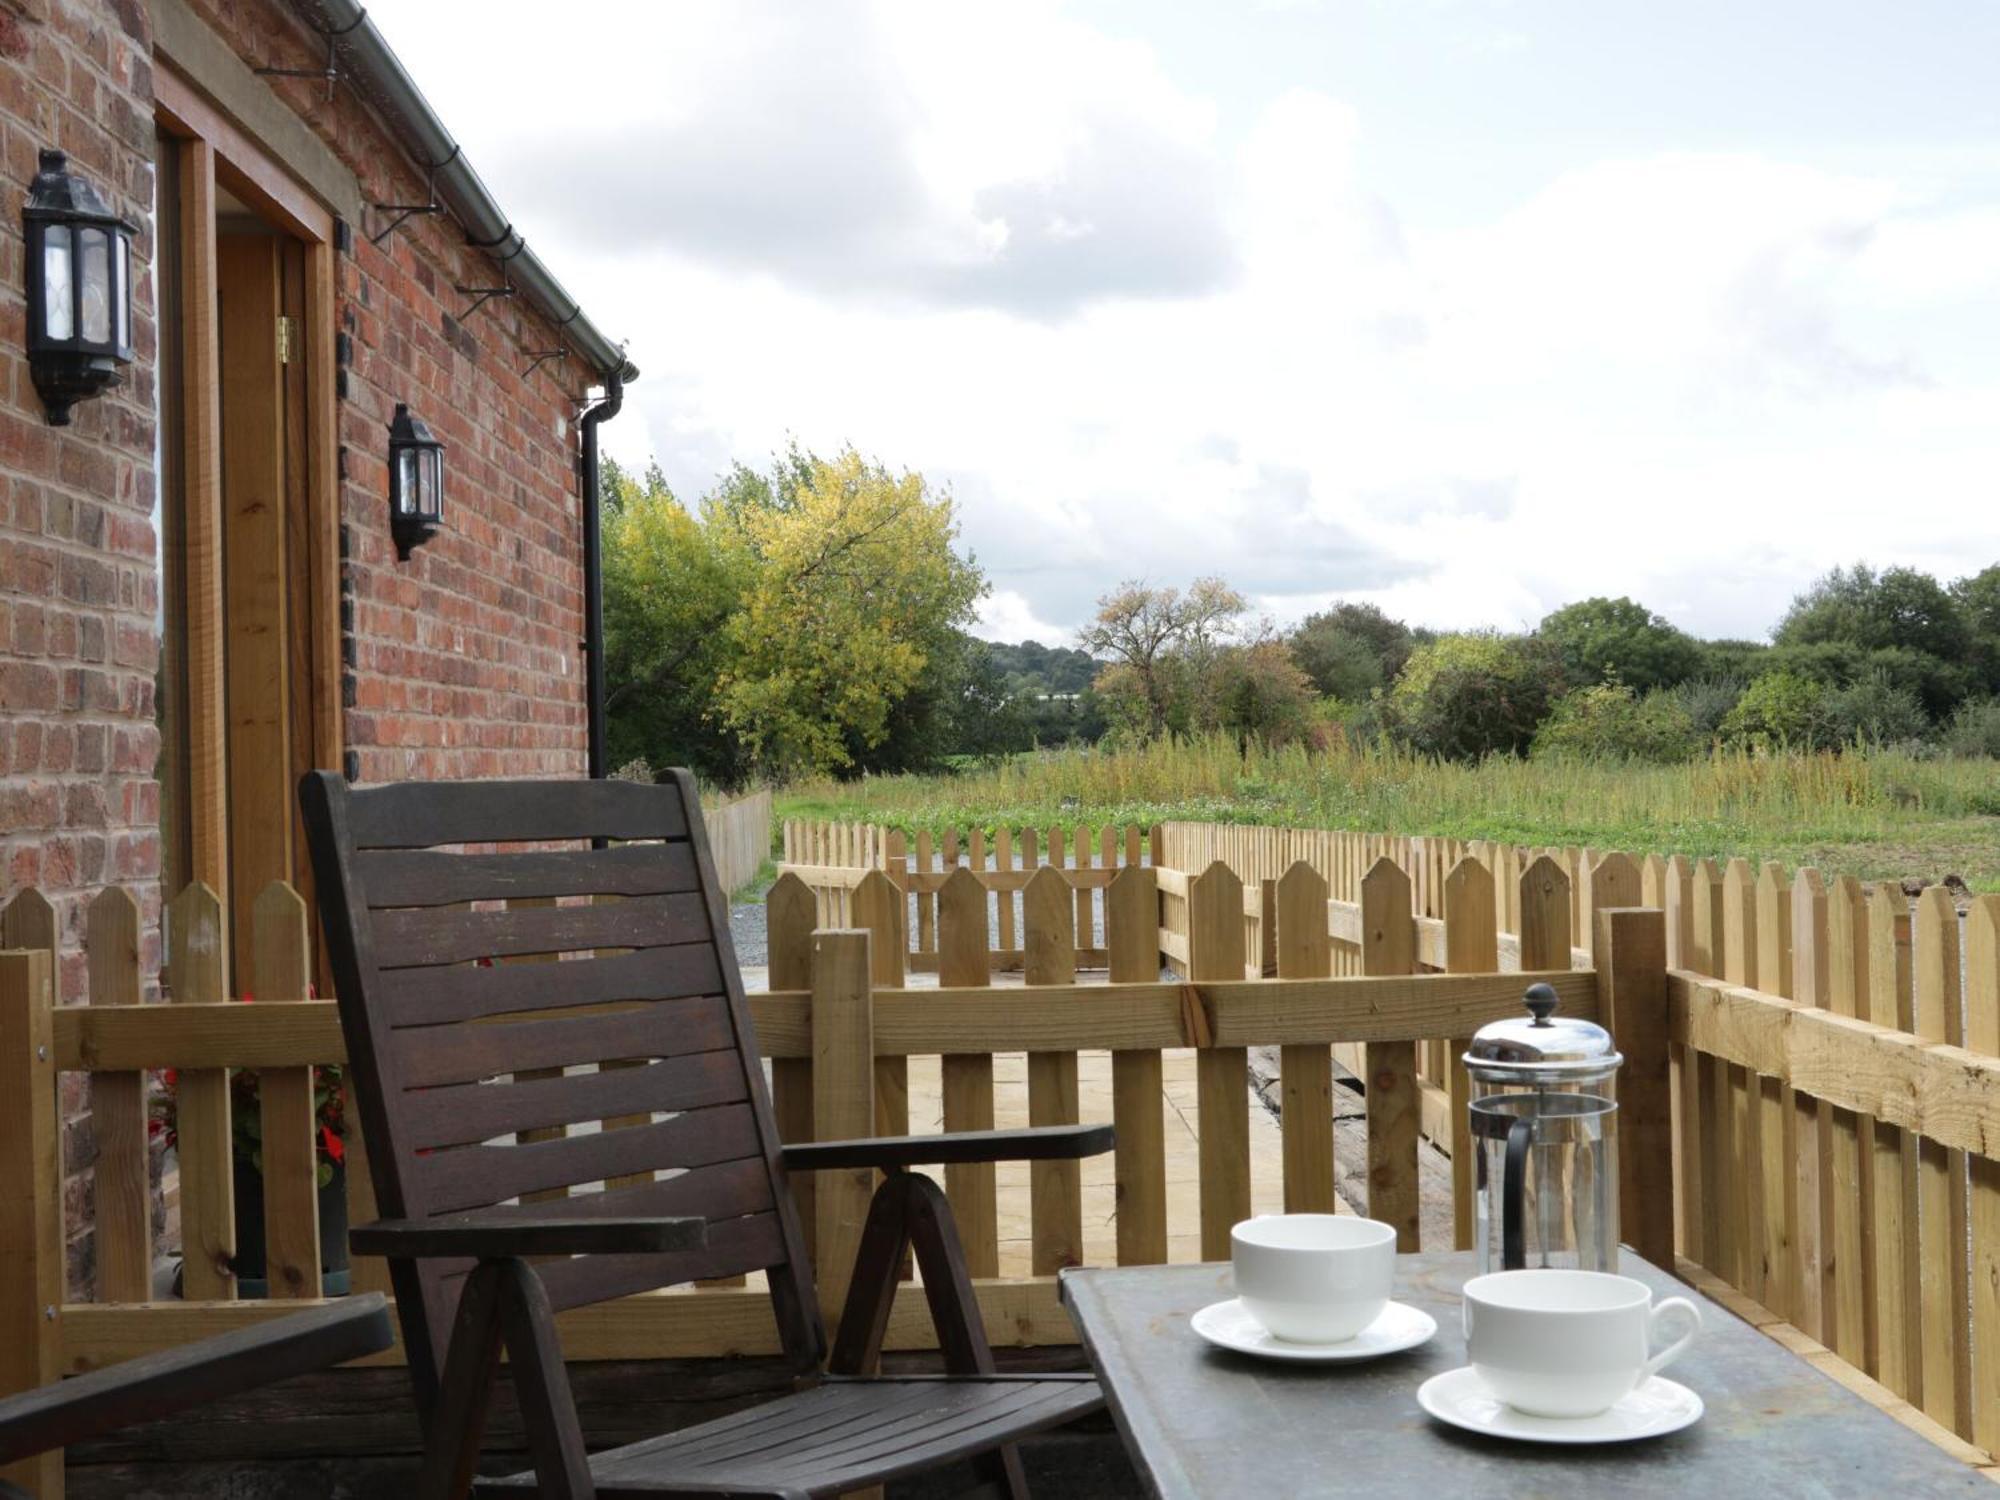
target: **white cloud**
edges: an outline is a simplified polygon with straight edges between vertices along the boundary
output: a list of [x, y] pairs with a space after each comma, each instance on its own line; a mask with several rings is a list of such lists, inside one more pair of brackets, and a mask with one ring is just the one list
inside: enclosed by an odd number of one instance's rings
[[[2000, 554], [1991, 483], [2000, 466], [2000, 202], [1974, 173], [1940, 187], [1934, 158], [1904, 174], [1891, 154], [1845, 171], [1763, 150], [1639, 153], [1578, 142], [1572, 165], [1514, 204], [1451, 230], [1412, 229], [1378, 179], [1379, 125], [1325, 88], [1222, 89], [1048, 0], [993, 9], [920, 3], [630, 6], [614, 27], [543, 29], [524, 0], [472, 30], [412, 0], [385, 0], [377, 12], [481, 170], [599, 323], [628, 336], [645, 376], [605, 440], [623, 458], [658, 454], [679, 491], [695, 494], [733, 457], [757, 464], [791, 435], [822, 451], [845, 443], [950, 484], [994, 589], [981, 622], [987, 633], [1065, 640], [1098, 594], [1127, 576], [1176, 583], [1217, 570], [1283, 619], [1347, 594], [1434, 625], [1519, 624], [1586, 593], [1631, 593], [1702, 633], [1760, 634], [1813, 573], [1859, 556], [1967, 572]], [[1909, 522], [1919, 500], [1950, 516], [1945, 542]], [[539, 107], [495, 85], [513, 70]]]

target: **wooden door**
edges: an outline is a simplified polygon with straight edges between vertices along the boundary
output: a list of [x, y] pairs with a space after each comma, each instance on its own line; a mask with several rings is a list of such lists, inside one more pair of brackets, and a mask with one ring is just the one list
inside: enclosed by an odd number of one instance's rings
[[226, 746], [229, 860], [228, 900], [234, 932], [249, 933], [251, 904], [269, 881], [296, 879], [300, 846], [293, 789], [311, 739], [310, 672], [302, 664], [311, 646], [306, 614], [299, 607], [305, 587], [302, 381], [287, 346], [298, 323], [287, 311], [302, 295], [302, 252], [297, 242], [279, 234], [251, 231], [219, 234], [216, 244], [219, 348]]

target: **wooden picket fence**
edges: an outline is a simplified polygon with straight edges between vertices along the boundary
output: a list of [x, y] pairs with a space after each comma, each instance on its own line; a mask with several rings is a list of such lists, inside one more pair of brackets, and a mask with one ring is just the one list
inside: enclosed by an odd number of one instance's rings
[[1025, 965], [1023, 891], [1039, 868], [1060, 869], [1073, 888], [1079, 969], [1106, 969], [1104, 892], [1119, 868], [1143, 866], [1146, 831], [1138, 826], [1051, 825], [1048, 829], [999, 827], [990, 840], [982, 827], [946, 830], [940, 838], [923, 829], [911, 840], [901, 831], [867, 824], [788, 819], [783, 826], [781, 872], [795, 873], [814, 893], [822, 926], [846, 925], [851, 913], [851, 893], [866, 872], [881, 870], [910, 901], [911, 918], [906, 925], [908, 971], [931, 974], [939, 971], [939, 892], [956, 871], [968, 870], [991, 895], [997, 943], [991, 958], [994, 970], [1012, 972]]
[[726, 894], [736, 892], [753, 882], [771, 855], [774, 812], [773, 794], [767, 789], [730, 800], [703, 804], [703, 817], [719, 884]]
[[[1085, 868], [893, 865], [888, 838], [854, 826], [823, 847], [788, 828], [785, 849], [806, 871], [849, 870], [830, 929], [827, 890], [790, 871], [769, 892], [770, 991], [750, 999], [782, 1134], [794, 1140], [991, 1124], [998, 1063], [1023, 1057], [1030, 1123], [1078, 1119], [1079, 1056], [1109, 1054], [1117, 1262], [1163, 1261], [1175, 1223], [1166, 1165], [1165, 1059], [1190, 1057], [1196, 1076], [1198, 1253], [1220, 1259], [1262, 1173], [1278, 1173], [1287, 1209], [1333, 1208], [1332, 1096], [1338, 1059], [1366, 1085], [1368, 1213], [1395, 1224], [1402, 1249], [1418, 1248], [1421, 1132], [1452, 1153], [1455, 1244], [1469, 1243], [1471, 1173], [1454, 1059], [1477, 1026], [1517, 1011], [1524, 984], [1548, 979], [1568, 1012], [1605, 1021], [1628, 1058], [1620, 1080], [1624, 1238], [1657, 1262], [1713, 1274], [1805, 1353], [1877, 1378], [1913, 1422], [1995, 1449], [2000, 1414], [2000, 898], [1981, 898], [1962, 925], [1939, 892], [1909, 910], [1894, 894], [1746, 865], [1582, 856], [1345, 835], [1239, 845], [1249, 879], [1219, 856], [1189, 871], [1165, 861], [1204, 854], [1184, 825], [1165, 825]], [[167, 1005], [140, 1005], [138, 905], [108, 891], [86, 913], [90, 1004], [53, 1006], [54, 912], [30, 891], [0, 915], [0, 1304], [0, 1391], [21, 1388], [298, 1306], [235, 1299], [227, 1069], [263, 1072], [268, 1194], [273, 1286], [312, 1295], [310, 1069], [345, 1055], [331, 1002], [306, 998], [304, 907], [281, 886], [260, 897], [249, 959], [255, 1003], [227, 1000], [213, 896], [196, 887], [169, 908]], [[1051, 1273], [1085, 1258], [1080, 1167], [1040, 1162], [1026, 1176], [1030, 1275], [999, 1277], [1000, 1188], [990, 1166], [947, 1169], [990, 1338], [1002, 1345], [1070, 1343]], [[754, 1284], [683, 1289], [563, 1314], [565, 1350], [577, 1359], [750, 1354], [775, 1347], [767, 1298]], [[97, 1284], [87, 1300], [65, 1301], [56, 1081], [60, 1071], [92, 1074], [97, 1159]], [[177, 1068], [187, 1300], [152, 1303], [145, 1125], [148, 1072]], [[800, 1193], [828, 1306], [838, 1307], [871, 1186], [867, 1173], [824, 1173]], [[1279, 1161], [1252, 1160], [1248, 1049], [1278, 1048], [1283, 1078]], [[942, 1118], [910, 1120], [909, 1060], [939, 1058]], [[888, 1347], [932, 1346], [920, 1287], [897, 1300]], [[367, 1218], [365, 1144], [350, 1137], [355, 1217]], [[909, 937], [931, 895], [932, 946]], [[937, 987], [910, 987], [921, 960], [936, 966]], [[1018, 956], [1020, 983], [992, 982]]]
[[[1927, 888], [1913, 905], [1894, 882], [1866, 894], [1854, 878], [1687, 858], [1338, 831], [1168, 822], [1147, 833], [1159, 911], [1156, 961], [1197, 982], [1225, 977], [1212, 964], [1196, 965], [1195, 873], [1227, 866], [1241, 891], [1235, 976], [1286, 974], [1282, 884], [1301, 864], [1323, 880], [1332, 974], [1367, 973], [1362, 888], [1384, 860], [1407, 873], [1413, 973], [1593, 966], [1602, 914], [1631, 906], [1661, 910], [1670, 1004], [1675, 1245], [1685, 1270], [1715, 1278], [1758, 1320], [1879, 1383], [1881, 1399], [1992, 1455], [2000, 1451], [2000, 896], [1980, 896], [1962, 917], [1943, 888]], [[1463, 1037], [1437, 1033], [1414, 1041], [1415, 1113], [1422, 1135], [1452, 1159], [1458, 1239], [1469, 1235], [1470, 1154], [1464, 1140]], [[1284, 1097], [1323, 1115], [1322, 1047], [1285, 1051]], [[1374, 1064], [1352, 1040], [1331, 1037], [1331, 1061], [1375, 1091]], [[882, 848], [891, 834], [862, 827], [855, 836]], [[1285, 1131], [1286, 1170], [1303, 1148]], [[1467, 909], [1488, 902], [1483, 923]]]

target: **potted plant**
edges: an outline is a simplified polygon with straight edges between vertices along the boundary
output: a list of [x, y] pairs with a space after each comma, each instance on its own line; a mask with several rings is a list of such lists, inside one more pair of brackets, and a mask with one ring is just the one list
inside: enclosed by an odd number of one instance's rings
[[[261, 1074], [253, 1070], [233, 1070], [230, 1083], [232, 1125], [234, 1212], [237, 1249], [234, 1264], [240, 1297], [255, 1298], [268, 1296], [264, 1210]], [[314, 1068], [314, 1122], [318, 1224], [323, 1296], [343, 1295], [349, 1291], [343, 1069], [337, 1064]], [[178, 1070], [163, 1070], [150, 1128], [170, 1149], [177, 1144], [176, 1109]]]

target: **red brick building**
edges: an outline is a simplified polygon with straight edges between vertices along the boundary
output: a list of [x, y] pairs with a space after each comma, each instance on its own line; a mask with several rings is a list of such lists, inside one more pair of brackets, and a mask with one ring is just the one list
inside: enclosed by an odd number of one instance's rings
[[[119, 389], [76, 407], [73, 426], [50, 427], [24, 358], [24, 249], [19, 214], [0, 215], [0, 890], [39, 885], [63, 918], [65, 995], [80, 994], [79, 913], [94, 890], [115, 881], [138, 893], [154, 942], [161, 891], [206, 878], [233, 908], [269, 878], [302, 874], [289, 787], [306, 766], [343, 766], [356, 778], [580, 774], [587, 751], [581, 416], [592, 388], [632, 372], [510, 229], [460, 156], [430, 174], [452, 147], [355, 4], [283, 0], [0, 0], [0, 166], [23, 201], [41, 149], [54, 146], [134, 224], [133, 360]], [[387, 428], [398, 402], [426, 421], [446, 446], [445, 523], [436, 538], [400, 562], [388, 528]]]
[[[141, 907], [140, 973], [159, 973], [162, 900], [197, 878], [215, 887], [237, 932], [256, 893], [275, 877], [307, 887], [291, 788], [304, 768], [333, 766], [358, 779], [580, 775], [589, 762], [585, 495], [594, 483], [594, 431], [634, 372], [510, 225], [353, 0], [0, 0], [0, 170], [23, 205], [42, 150], [55, 147], [134, 226], [131, 360], [121, 385], [51, 426], [26, 359], [26, 255], [20, 212], [0, 214], [0, 902], [33, 885], [55, 903], [62, 998], [82, 1000], [87, 905], [108, 884], [129, 888]], [[445, 444], [443, 527], [402, 561], [389, 529], [388, 426], [403, 403]], [[69, 1098], [71, 1171], [92, 1159], [86, 1100]]]

